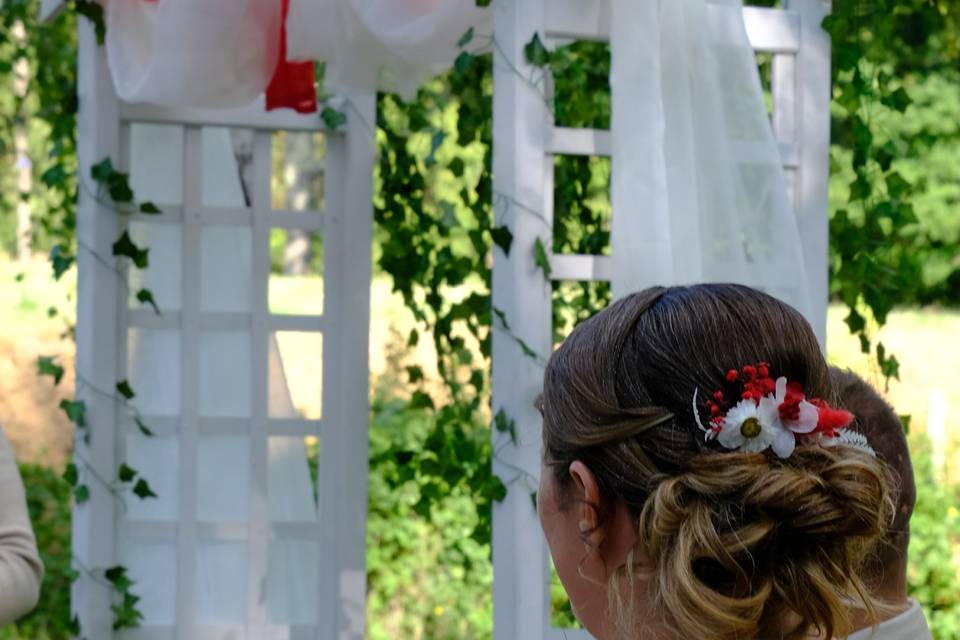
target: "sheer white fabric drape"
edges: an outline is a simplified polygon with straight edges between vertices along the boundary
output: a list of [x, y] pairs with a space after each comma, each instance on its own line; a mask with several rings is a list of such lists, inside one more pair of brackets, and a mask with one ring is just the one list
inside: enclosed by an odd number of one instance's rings
[[240, 106], [250, 103], [266, 88], [278, 61], [281, 6], [280, 0], [106, 0], [106, 48], [109, 65], [118, 96], [127, 102], [148, 102], [167, 106], [214, 107]]
[[[107, 35], [106, 46], [110, 69], [119, 97], [126, 101], [190, 107], [234, 107], [249, 104], [266, 89], [277, 63], [281, 30], [281, 0], [106, 0]], [[397, 91], [410, 96], [423, 81], [451, 66], [459, 51], [457, 41], [471, 26], [479, 33], [490, 34], [490, 10], [475, 7], [475, 0], [290, 0], [287, 24], [288, 60], [320, 60], [327, 64], [328, 91], [340, 86]]]
[[475, 0], [291, 0], [287, 31], [289, 59], [320, 59], [326, 62], [328, 83], [332, 86], [349, 86], [357, 88], [378, 88], [411, 96], [422, 82], [450, 67], [459, 52], [458, 41], [468, 29], [473, 28], [479, 39], [492, 34], [492, 16], [490, 8], [477, 8]]
[[650, 285], [721, 281], [736, 282], [758, 287], [782, 299], [807, 315], [810, 311], [802, 247], [783, 172], [782, 161], [766, 109], [754, 52], [746, 36], [740, 0], [649, 0], [612, 0], [612, 29], [613, 173], [612, 177], [614, 293], [618, 297]]

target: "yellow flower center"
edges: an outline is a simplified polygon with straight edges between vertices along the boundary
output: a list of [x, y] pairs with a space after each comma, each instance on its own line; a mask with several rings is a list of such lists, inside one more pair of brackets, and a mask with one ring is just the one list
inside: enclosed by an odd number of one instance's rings
[[758, 419], [754, 417], [749, 417], [742, 422], [740, 429], [741, 434], [745, 437], [750, 438], [757, 437], [761, 432], [761, 425]]

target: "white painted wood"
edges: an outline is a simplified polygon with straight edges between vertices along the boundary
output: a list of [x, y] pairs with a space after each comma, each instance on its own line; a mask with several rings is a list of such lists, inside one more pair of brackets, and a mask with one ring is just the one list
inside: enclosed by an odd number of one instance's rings
[[325, 130], [323, 124], [318, 115], [301, 114], [285, 109], [269, 112], [265, 110], [264, 98], [262, 96], [248, 106], [231, 109], [217, 110], [165, 107], [148, 104], [121, 103], [120, 114], [124, 120], [148, 123], [160, 123], [223, 126], [270, 130], [311, 131]]
[[[606, 41], [610, 39], [611, 0], [552, 0], [543, 30], [547, 37], [555, 40], [568, 41], [577, 39]], [[743, 11], [746, 30], [752, 46], [759, 52], [794, 53], [800, 48], [800, 12], [746, 6]]]
[[375, 95], [355, 94], [346, 96], [350, 107], [345, 135], [329, 137], [327, 149], [327, 213], [324, 258], [325, 290], [325, 327], [323, 374], [323, 432], [321, 436], [318, 484], [322, 528], [318, 614], [321, 639], [361, 640], [364, 636], [366, 579], [365, 566], [365, 530], [367, 503], [367, 466], [369, 409], [368, 369], [372, 227], [372, 175], [376, 152], [372, 133], [367, 124], [375, 121]]
[[823, 0], [786, 0], [786, 7], [801, 16], [801, 45], [796, 58], [796, 98], [800, 155], [798, 174], [795, 183], [798, 225], [805, 258], [810, 295], [813, 328], [823, 348], [826, 343], [826, 314], [829, 291], [828, 277], [829, 207], [828, 203], [831, 77], [831, 48], [828, 34], [820, 27], [824, 18], [830, 11], [830, 3]]
[[604, 130], [547, 126], [545, 137], [545, 148], [548, 153], [567, 155], [605, 156], [610, 156], [612, 148], [611, 132]]
[[566, 255], [554, 254], [549, 258], [551, 269], [551, 278], [555, 281], [571, 280], [576, 281], [610, 281], [613, 274], [613, 264], [610, 256], [577, 255]]
[[[115, 501], [111, 493], [83, 469], [87, 462], [108, 477], [114, 477], [117, 466], [115, 446], [118, 426], [118, 411], [113, 398], [93, 390], [90, 385], [111, 394], [118, 379], [118, 334], [125, 333], [117, 318], [116, 309], [125, 296], [116, 273], [105, 265], [113, 263], [111, 246], [120, 232], [115, 212], [96, 201], [84, 190], [80, 190], [77, 212], [78, 265], [76, 343], [77, 398], [86, 403], [86, 416], [90, 438], [86, 443], [82, 431], [75, 436], [75, 461], [91, 491], [90, 501], [74, 507], [72, 519], [72, 545], [79, 576], [71, 588], [71, 609], [78, 618], [84, 637], [105, 638], [111, 635], [112, 620], [110, 591], [89, 571], [101, 571], [115, 564]], [[84, 133], [79, 137], [77, 149], [79, 176], [88, 177], [90, 168], [106, 156], [117, 156], [119, 141], [118, 105], [105, 59], [89, 23], [81, 20], [78, 29], [78, 96], [80, 104], [77, 129]]]
[[494, 472], [508, 486], [506, 500], [494, 505], [493, 542], [494, 590], [494, 640], [545, 638], [549, 626], [548, 562], [545, 546], [530, 495], [535, 490], [540, 466], [540, 420], [531, 403], [542, 383], [542, 367], [522, 353], [514, 335], [541, 354], [548, 354], [551, 346], [551, 288], [534, 262], [531, 248], [538, 237], [548, 247], [552, 241], [552, 181], [549, 175], [550, 162], [545, 161], [545, 134], [550, 123], [545, 101], [539, 91], [524, 80], [534, 71], [526, 63], [522, 49], [534, 32], [543, 32], [546, 17], [554, 11], [544, 0], [494, 3], [494, 28], [498, 43], [494, 56], [494, 94], [493, 167], [495, 192], [505, 196], [498, 201], [494, 216], [513, 231], [514, 243], [509, 256], [494, 248], [493, 287], [494, 315], [502, 311], [509, 325], [509, 333], [496, 319], [492, 340], [492, 412], [502, 411], [517, 423], [517, 445], [511, 444], [507, 435], [494, 431]]
[[272, 131], [257, 131], [254, 135], [253, 149], [252, 256], [251, 311], [251, 382], [250, 484], [248, 513], [247, 566], [248, 572], [246, 638], [252, 639], [266, 636], [267, 613], [264, 592], [268, 568], [268, 548], [271, 526], [268, 499], [267, 471], [268, 401], [269, 388], [268, 373], [269, 317], [268, 301], [270, 266], [271, 169], [271, 153]]
[[202, 223], [198, 211], [202, 202], [202, 185], [204, 170], [202, 159], [202, 133], [200, 127], [188, 126], [185, 131], [183, 168], [184, 202], [182, 261], [181, 361], [180, 468], [180, 485], [177, 545], [177, 563], [176, 640], [194, 640], [195, 604], [197, 529], [197, 445], [199, 414], [198, 388], [199, 384], [200, 296], [201, 242]]

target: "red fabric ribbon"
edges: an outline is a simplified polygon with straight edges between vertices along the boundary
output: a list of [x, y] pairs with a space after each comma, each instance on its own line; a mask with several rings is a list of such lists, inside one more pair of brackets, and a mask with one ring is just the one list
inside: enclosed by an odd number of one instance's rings
[[282, 16], [279, 57], [278, 63], [272, 78], [266, 90], [266, 107], [268, 111], [280, 108], [289, 108], [305, 114], [317, 112], [317, 101], [315, 83], [315, 71], [313, 62], [288, 62], [286, 58], [287, 50], [286, 29], [289, 0], [282, 0]]

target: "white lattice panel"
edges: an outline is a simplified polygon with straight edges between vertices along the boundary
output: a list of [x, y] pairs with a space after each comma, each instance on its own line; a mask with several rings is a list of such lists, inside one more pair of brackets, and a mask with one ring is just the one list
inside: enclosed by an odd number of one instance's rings
[[[79, 392], [88, 405], [92, 440], [78, 452], [103, 476], [111, 479], [124, 461], [150, 482], [158, 498], [142, 501], [127, 493], [120, 501], [91, 482], [92, 499], [74, 510], [75, 556], [93, 571], [124, 563], [141, 599], [142, 627], [119, 635], [130, 639], [294, 639], [363, 638], [368, 389], [367, 368], [372, 197], [374, 95], [347, 95], [348, 125], [335, 132], [325, 132], [318, 117], [263, 112], [260, 105], [224, 113], [118, 104], [92, 33], [82, 26], [80, 173], [88, 181], [90, 166], [109, 155], [120, 170], [129, 171], [137, 200], [157, 203], [163, 214], [120, 216], [85, 193], [79, 208], [78, 235], [90, 250], [79, 257], [78, 374], [92, 384]], [[324, 138], [324, 208], [293, 211], [272, 201], [274, 137], [280, 133]], [[321, 238], [323, 291], [294, 294], [294, 308], [277, 308], [271, 276], [271, 239], [293, 229]], [[87, 573], [75, 585], [73, 601], [85, 638], [112, 638], [109, 590]], [[124, 229], [150, 252], [150, 268], [120, 277], [109, 268], [112, 243]], [[125, 377], [137, 393], [134, 403], [155, 435], [144, 436], [120, 406], [92, 388], [110, 390]], [[162, 312], [158, 315], [133, 298], [140, 286], [151, 289]], [[315, 482], [307, 455], [319, 440]]]

